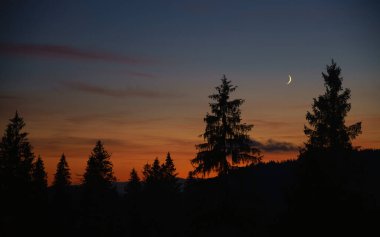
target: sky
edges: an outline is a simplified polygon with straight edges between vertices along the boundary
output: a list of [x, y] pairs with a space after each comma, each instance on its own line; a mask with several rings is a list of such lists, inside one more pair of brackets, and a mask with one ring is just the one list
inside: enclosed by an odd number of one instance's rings
[[[260, 143], [264, 161], [294, 159], [306, 138], [303, 132], [306, 111], [310, 110], [313, 99], [324, 92], [322, 73], [333, 58], [342, 69], [343, 86], [351, 89], [352, 108], [346, 120], [347, 125], [362, 120], [363, 133], [352, 143], [363, 148], [380, 148], [380, 45], [380, 3], [376, 1], [166, 1], [99, 1], [4, 0], [0, 2], [0, 128], [4, 130], [16, 109], [24, 119], [35, 154], [43, 156], [50, 184], [60, 157], [64, 152], [71, 169], [74, 183], [80, 182], [87, 160], [96, 141], [100, 139], [111, 154], [115, 174], [120, 182], [127, 180], [131, 169], [141, 170], [143, 165], [157, 157], [163, 162], [167, 152], [171, 153], [180, 177], [185, 177], [192, 168], [190, 161], [196, 154], [195, 145], [204, 142], [199, 136], [204, 130], [203, 117], [210, 111], [208, 95], [214, 93], [224, 73], [237, 88], [232, 97], [246, 100], [241, 109], [243, 122], [255, 125], [249, 136]], [[293, 82], [287, 86], [288, 75], [292, 76]]]

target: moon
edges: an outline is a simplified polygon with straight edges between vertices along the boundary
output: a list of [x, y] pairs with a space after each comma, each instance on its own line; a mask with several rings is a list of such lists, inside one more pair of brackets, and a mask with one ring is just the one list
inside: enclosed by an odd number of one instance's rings
[[292, 79], [290, 75], [288, 75], [289, 79], [289, 82], [288, 80], [287, 85], [289, 85], [291, 83]]

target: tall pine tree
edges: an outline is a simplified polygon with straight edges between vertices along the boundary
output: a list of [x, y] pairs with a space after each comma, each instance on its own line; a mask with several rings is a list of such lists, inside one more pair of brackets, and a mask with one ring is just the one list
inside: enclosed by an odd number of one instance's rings
[[206, 126], [205, 131], [202, 135], [206, 142], [196, 146], [198, 152], [196, 157], [191, 162], [195, 168], [194, 173], [208, 174], [214, 170], [220, 175], [227, 174], [232, 167], [242, 163], [249, 164], [255, 164], [259, 162], [261, 158], [259, 151], [253, 147], [248, 133], [254, 126], [245, 123], [241, 123], [241, 114], [240, 107], [245, 100], [239, 99], [230, 100], [230, 94], [235, 91], [237, 87], [232, 85], [224, 75], [220, 86], [216, 87], [217, 93], [210, 95], [209, 98], [216, 102], [210, 103], [211, 110], [211, 114], [208, 113], [204, 119]]
[[348, 101], [350, 98], [350, 89], [343, 89], [342, 85], [341, 68], [332, 60], [332, 64], [326, 66], [327, 73], [322, 73], [323, 78], [326, 91], [316, 99], [314, 99], [312, 106], [312, 112], [307, 111], [306, 118], [310, 126], [304, 126], [304, 132], [308, 139], [304, 152], [311, 151], [343, 151], [352, 150], [352, 145], [351, 141], [361, 133], [361, 122], [356, 123], [347, 127], [345, 124], [345, 118], [350, 110], [352, 105]]
[[[39, 219], [35, 215], [35, 206], [33, 201], [34, 195], [33, 184], [32, 180], [34, 156], [31, 145], [29, 142], [27, 133], [23, 131], [25, 124], [23, 118], [16, 112], [14, 117], [10, 121], [6, 128], [0, 143], [0, 225], [1, 233], [5, 236], [14, 236], [21, 235], [26, 229], [30, 230], [34, 219]], [[24, 228], [19, 228], [21, 226]]]
[[113, 184], [116, 180], [113, 171], [113, 166], [110, 160], [110, 154], [105, 150], [103, 145], [101, 141], [97, 141], [97, 142], [87, 162], [87, 166], [86, 168], [82, 185], [84, 193], [84, 201], [88, 206], [95, 205], [101, 205], [101, 203], [109, 198], [114, 193]]
[[29, 196], [32, 178], [34, 155], [32, 151], [32, 147], [27, 137], [27, 133], [22, 131], [25, 125], [23, 118], [19, 116], [17, 111], [14, 118], [10, 119], [10, 123], [8, 124], [0, 144], [0, 177], [1, 181], [0, 186], [1, 196], [8, 196], [10, 199]]

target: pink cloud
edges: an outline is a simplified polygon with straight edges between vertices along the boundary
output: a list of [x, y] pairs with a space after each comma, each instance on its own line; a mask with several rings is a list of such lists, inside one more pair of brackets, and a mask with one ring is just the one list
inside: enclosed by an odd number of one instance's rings
[[116, 54], [108, 52], [94, 51], [85, 50], [69, 46], [61, 45], [30, 44], [6, 43], [0, 43], [0, 54], [22, 56], [48, 57], [55, 58], [60, 58], [82, 60], [107, 61], [111, 62], [115, 62], [125, 64], [149, 64], [153, 63], [153, 60], [139, 58]]
[[62, 85], [67, 88], [79, 91], [95, 94], [106, 96], [115, 97], [126, 97], [133, 98], [131, 97], [148, 98], [178, 98], [180, 95], [174, 93], [164, 92], [160, 92], [155, 90], [139, 89], [132, 89], [128, 88], [120, 89], [115, 89], [107, 88], [96, 85], [91, 84], [82, 82], [69, 81], [63, 81]]

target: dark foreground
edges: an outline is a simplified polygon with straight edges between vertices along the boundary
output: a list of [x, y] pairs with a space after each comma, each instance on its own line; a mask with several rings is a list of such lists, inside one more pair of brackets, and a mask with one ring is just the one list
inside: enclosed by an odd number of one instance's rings
[[8, 207], [14, 211], [12, 215], [2, 217], [0, 236], [17, 236], [24, 233], [37, 236], [210, 236], [323, 236], [338, 235], [379, 236], [380, 210], [380, 150], [366, 150], [341, 156], [319, 155], [298, 160], [278, 163], [272, 162], [234, 170], [227, 176], [209, 179], [188, 179], [178, 191], [152, 189], [129, 195], [117, 194], [117, 192], [90, 204], [84, 202], [81, 187], [72, 186], [68, 195], [58, 200], [54, 198], [53, 191], [49, 190], [49, 199], [44, 203], [23, 203], [24, 199], [10, 201]]

